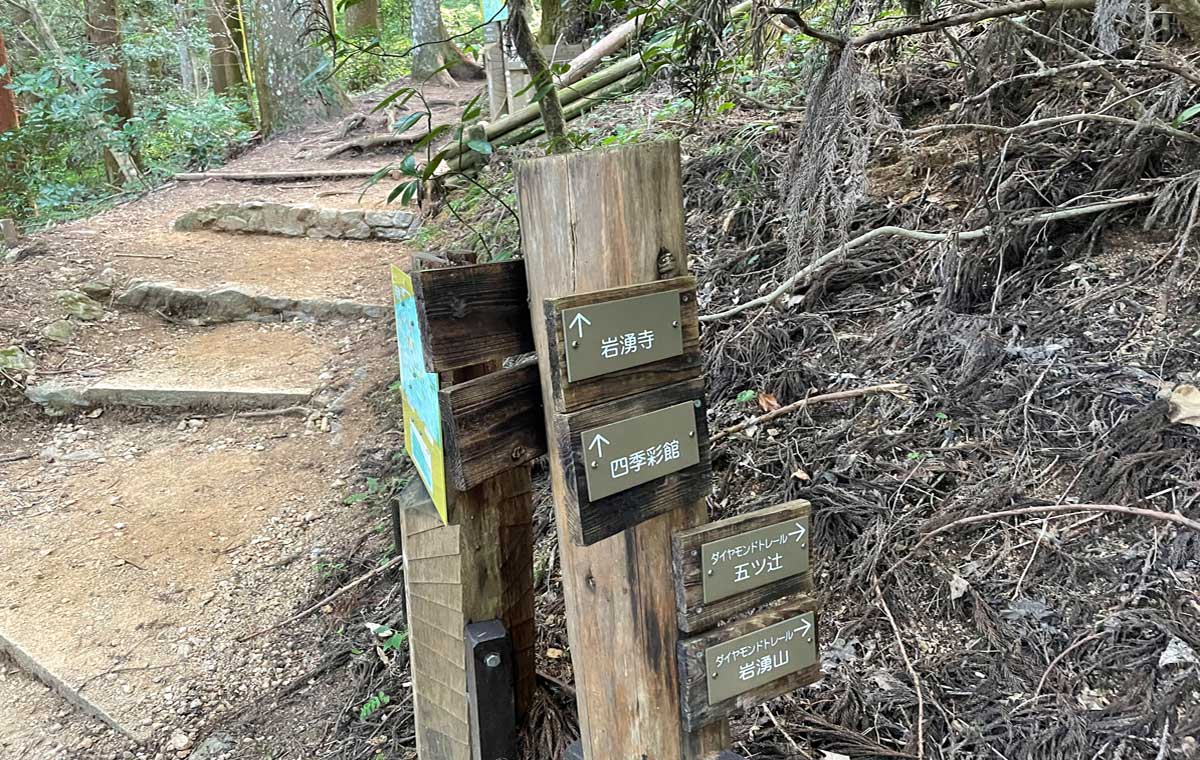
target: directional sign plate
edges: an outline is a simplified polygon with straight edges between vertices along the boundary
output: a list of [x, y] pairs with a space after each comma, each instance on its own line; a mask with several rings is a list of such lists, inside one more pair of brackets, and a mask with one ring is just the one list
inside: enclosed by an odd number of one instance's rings
[[817, 662], [817, 648], [815, 640], [815, 615], [810, 611], [704, 650], [709, 705], [713, 705], [812, 666]]
[[582, 450], [578, 455], [584, 459], [589, 501], [594, 501], [698, 464], [700, 460], [696, 431], [695, 404], [690, 401], [585, 431], [581, 437]]
[[809, 570], [809, 518], [781, 522], [726, 538], [703, 544], [700, 551], [704, 603], [712, 603], [787, 578], [803, 574]]
[[683, 351], [680, 292], [668, 291], [563, 310], [561, 318], [567, 364], [568, 381], [574, 382], [681, 355]]

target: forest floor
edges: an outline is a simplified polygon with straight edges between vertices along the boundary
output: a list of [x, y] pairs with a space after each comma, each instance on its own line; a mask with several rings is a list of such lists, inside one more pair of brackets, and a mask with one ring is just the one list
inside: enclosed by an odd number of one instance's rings
[[[1174, 391], [1200, 380], [1200, 286], [1166, 232], [1143, 232], [1139, 218], [1124, 210], [1037, 233], [959, 247], [883, 239], [828, 267], [779, 304], [705, 322], [703, 341], [712, 429], [750, 423], [714, 444], [713, 519], [802, 498], [814, 503], [814, 575], [821, 607], [822, 681], [747, 711], [734, 722], [735, 749], [749, 759], [991, 758], [1180, 760], [1196, 756], [1200, 721], [1200, 536], [1177, 522], [1137, 513], [1087, 510], [1087, 504], [1200, 517], [1200, 430], [1171, 411]], [[389, 384], [396, 377], [390, 320], [229, 324], [200, 328], [110, 308], [63, 349], [39, 338], [43, 325], [61, 316], [48, 294], [115, 270], [207, 287], [237, 277], [308, 294], [387, 304], [386, 264], [404, 260], [405, 245], [169, 232], [176, 214], [213, 200], [260, 198], [300, 202], [356, 183], [209, 184], [167, 187], [118, 210], [37, 236], [40, 254], [18, 263], [1, 285], [0, 342], [30, 346], [42, 374], [107, 372], [173, 356], [183, 375], [317, 389], [313, 411], [294, 418], [107, 408], [54, 423], [26, 404], [11, 409], [0, 441], [1, 476], [0, 635], [15, 631], [91, 702], [124, 706], [149, 739], [137, 746], [5, 665], [0, 698], [0, 757], [410, 758], [414, 753], [406, 653], [386, 651], [363, 624], [404, 625], [399, 573], [387, 574], [301, 620], [243, 642], [240, 638], [310, 606], [390, 556], [383, 507], [407, 476]], [[798, 117], [743, 103], [692, 131], [664, 85], [598, 108], [572, 127], [593, 143], [681, 137], [688, 232], [704, 316], [759, 296], [789, 272], [778, 185]], [[857, 231], [884, 225], [955, 229], [982, 163], [978, 141], [939, 137], [880, 150], [870, 166]], [[554, 758], [575, 734], [567, 635], [543, 467], [535, 466], [537, 562], [548, 567], [537, 587], [539, 698], [525, 748], [527, 758]], [[455, 209], [465, 222], [427, 219], [421, 240], [443, 253], [517, 245], [508, 211], [512, 160], [541, 152], [529, 145], [499, 154], [480, 180], [498, 194]], [[943, 82], [922, 82], [905, 107], [906, 128], [949, 117], [954, 92]], [[898, 382], [905, 391], [819, 405], [766, 423], [754, 418], [809, 395]], [[229, 168], [277, 169], [302, 167], [299, 138], [254, 150]], [[320, 163], [324, 166], [378, 165], [378, 155]], [[354, 203], [376, 204], [393, 183], [385, 182]], [[370, 714], [359, 709], [380, 692], [391, 698]], [[178, 258], [125, 258], [129, 252]]]
[[[344, 500], [361, 486], [373, 460], [386, 461], [399, 445], [387, 421], [388, 385], [397, 377], [388, 266], [406, 266], [412, 242], [247, 235], [210, 230], [177, 232], [172, 225], [183, 213], [214, 203], [256, 200], [366, 211], [383, 209], [391, 182], [365, 188], [356, 180], [260, 184], [209, 180], [170, 183], [98, 216], [51, 228], [21, 241], [22, 258], [0, 267], [0, 347], [19, 346], [37, 364], [31, 371], [7, 371], [8, 394], [0, 404], [0, 758], [183, 758], [199, 750], [212, 727], [267, 702], [280, 686], [304, 692], [322, 654], [306, 644], [331, 624], [327, 613], [245, 640], [289, 616], [393, 550], [380, 513]], [[261, 315], [256, 321], [207, 321], [121, 305], [120, 294], [142, 280], [204, 291], [229, 286], [291, 300], [321, 299], [369, 305], [373, 316], [326, 314], [286, 320]], [[302, 170], [315, 164], [296, 157], [327, 125], [314, 125], [314, 132], [277, 139], [224, 166], [231, 171]], [[13, 392], [45, 387], [119, 386], [126, 395], [55, 417]], [[62, 291], [89, 292], [102, 310], [83, 319], [68, 315]], [[320, 165], [373, 170], [387, 159], [369, 155]], [[478, 90], [464, 87], [441, 98], [455, 107]], [[318, 708], [304, 724], [324, 727], [325, 712]], [[249, 742], [275, 748], [276, 738], [266, 732]], [[66, 318], [66, 337], [47, 333]]]

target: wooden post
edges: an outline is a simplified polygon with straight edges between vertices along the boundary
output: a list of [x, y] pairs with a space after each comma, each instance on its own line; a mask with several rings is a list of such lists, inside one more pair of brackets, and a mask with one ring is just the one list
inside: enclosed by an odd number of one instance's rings
[[[689, 734], [682, 725], [678, 666], [676, 657], [678, 634], [671, 545], [674, 532], [707, 522], [706, 500], [697, 498], [590, 546], [576, 546], [568, 535], [563, 442], [550, 435], [548, 445], [560, 545], [562, 573], [585, 756], [589, 760], [700, 760], [713, 757], [729, 745], [728, 721], [720, 720]], [[665, 141], [528, 161], [517, 171], [526, 269], [547, 426], [554, 430], [556, 408], [543, 299], [636, 284], [685, 275], [687, 267], [679, 149], [676, 142]]]
[[0, 76], [0, 133], [15, 129], [19, 126], [19, 118], [14, 94], [7, 86], [11, 81], [11, 74], [2, 30], [0, 30], [0, 69], [4, 69]]
[[[518, 722], [527, 713], [535, 687], [534, 652], [535, 637], [533, 579], [532, 494], [529, 465], [521, 465], [482, 481], [465, 492], [448, 485], [448, 526], [433, 511], [406, 510], [402, 520], [411, 661], [418, 754], [424, 760], [473, 760], [465, 640], [466, 624], [499, 619], [511, 636], [514, 653], [514, 695]], [[442, 373], [443, 380], [466, 380], [497, 367], [493, 364]]]

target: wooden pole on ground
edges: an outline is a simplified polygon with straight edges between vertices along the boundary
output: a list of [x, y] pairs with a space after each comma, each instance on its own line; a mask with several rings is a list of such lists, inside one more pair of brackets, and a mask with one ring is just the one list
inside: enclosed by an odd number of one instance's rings
[[[533, 584], [532, 494], [529, 465], [519, 466], [488, 479], [464, 492], [448, 486], [448, 526], [435, 513], [407, 509], [402, 520], [411, 661], [418, 754], [424, 760], [473, 760], [464, 630], [468, 623], [500, 619], [513, 642], [516, 710], [518, 722], [526, 715], [535, 688], [534, 651], [535, 638]], [[465, 369], [443, 374], [444, 379], [466, 380], [481, 373]]]
[[[701, 498], [590, 546], [575, 546], [566, 531], [564, 443], [549, 435], [548, 450], [560, 542], [562, 574], [585, 757], [589, 760], [700, 760], [712, 757], [729, 745], [728, 723], [722, 719], [690, 735], [682, 726], [676, 649], [678, 634], [671, 552], [672, 533], [707, 522], [706, 502]], [[673, 140], [534, 160], [520, 165], [517, 172], [526, 270], [548, 430], [554, 430], [555, 405], [542, 303], [547, 298], [654, 281], [686, 274], [687, 267], [679, 149]]]

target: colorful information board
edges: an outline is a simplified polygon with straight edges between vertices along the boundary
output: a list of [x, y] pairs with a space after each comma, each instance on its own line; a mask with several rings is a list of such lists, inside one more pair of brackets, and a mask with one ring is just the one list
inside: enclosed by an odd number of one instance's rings
[[425, 371], [423, 347], [412, 280], [406, 272], [393, 265], [391, 269], [402, 389], [405, 447], [443, 522], [447, 522], [448, 513], [440, 410], [438, 397], [439, 383], [437, 374]]

